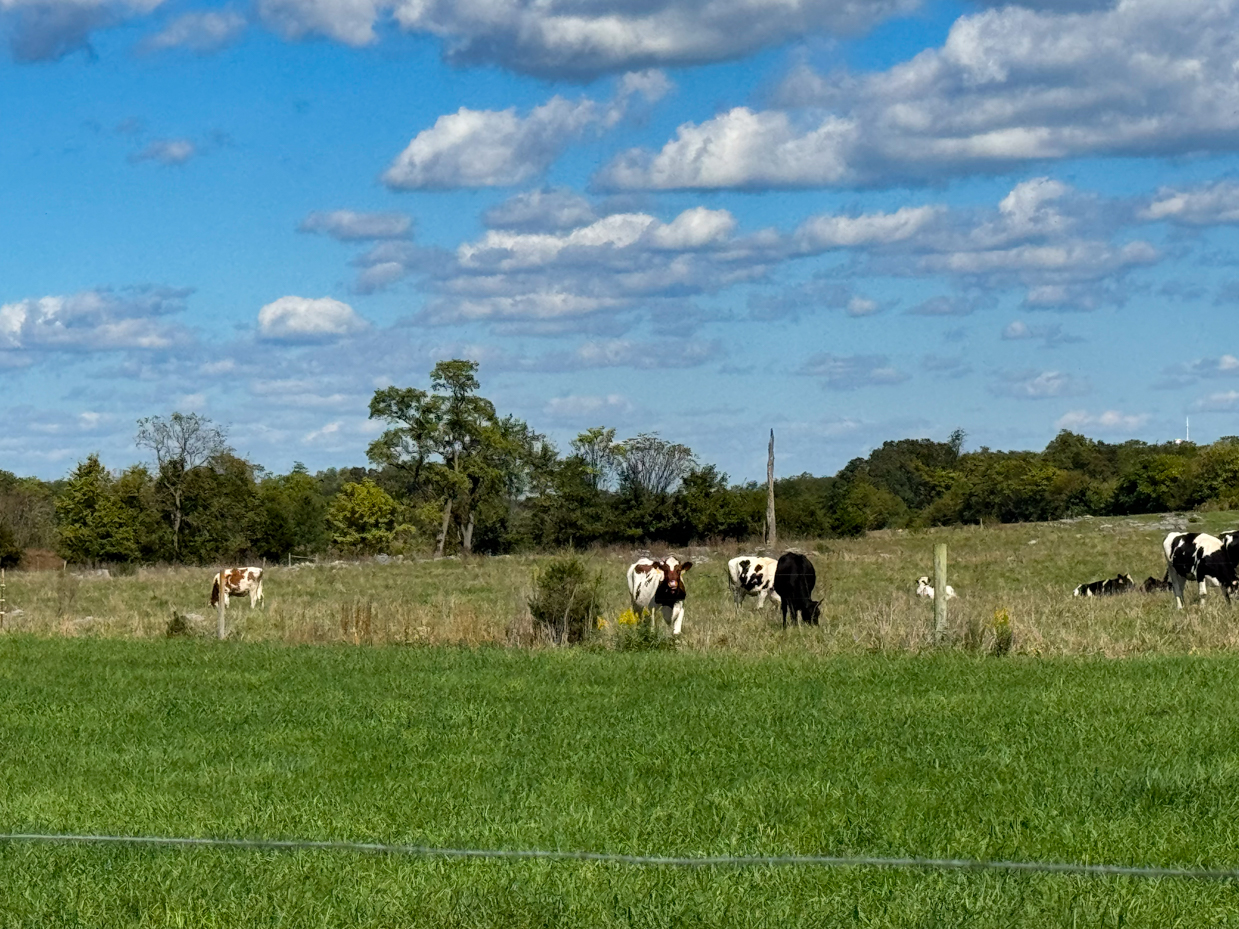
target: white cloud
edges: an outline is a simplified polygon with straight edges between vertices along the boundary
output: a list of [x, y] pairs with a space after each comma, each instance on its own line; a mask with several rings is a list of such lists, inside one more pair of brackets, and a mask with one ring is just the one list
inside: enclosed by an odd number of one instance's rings
[[588, 199], [571, 190], [562, 188], [546, 188], [521, 193], [487, 210], [483, 216], [483, 223], [489, 228], [525, 232], [562, 232], [590, 224], [599, 218]]
[[481, 111], [461, 107], [456, 113], [440, 116], [432, 128], [421, 131], [383, 174], [383, 181], [390, 187], [403, 190], [499, 186], [512, 186], [541, 174], [575, 138], [600, 119], [599, 107], [590, 99], [573, 102], [557, 96], [521, 117], [514, 108], [498, 111]]
[[233, 43], [244, 32], [248, 24], [246, 17], [232, 9], [188, 11], [167, 25], [159, 32], [140, 43], [140, 51], [150, 53], [178, 47], [182, 47], [201, 55], [215, 52]]
[[909, 377], [891, 366], [886, 355], [862, 355], [842, 356], [829, 353], [819, 353], [810, 357], [799, 369], [798, 373], [820, 379], [824, 387], [836, 390], [852, 390], [870, 386], [892, 385], [905, 381]]
[[1066, 413], [1055, 423], [1055, 428], [1076, 431], [1086, 429], [1108, 433], [1131, 434], [1141, 430], [1148, 422], [1151, 417], [1147, 413], [1133, 414], [1123, 413], [1116, 410], [1109, 410], [1096, 414], [1090, 413], [1084, 410], [1074, 410]]
[[1222, 392], [1216, 392], [1193, 402], [1190, 408], [1194, 411], [1207, 412], [1228, 412], [1239, 409], [1239, 391], [1230, 390]]
[[188, 291], [166, 288], [141, 287], [118, 290], [97, 289], [64, 296], [56, 295], [17, 301], [0, 305], [0, 364], [29, 364], [39, 355], [54, 352], [92, 353], [125, 350], [149, 351], [169, 348], [188, 340], [184, 330], [160, 322], [158, 318], [182, 312]]
[[262, 307], [258, 315], [259, 330], [262, 338], [273, 341], [296, 342], [315, 342], [328, 341], [358, 333], [368, 328], [368, 324], [349, 305], [331, 298], [314, 299], [296, 296], [286, 296]]
[[816, 99], [802, 65], [793, 74], [795, 86], [775, 97], [812, 106], [802, 110], [736, 108], [702, 123], [685, 123], [659, 151], [632, 150], [621, 155], [599, 174], [598, 183], [617, 188], [640, 189], [882, 185], [986, 171], [1002, 172], [1030, 162], [1103, 155], [1161, 156], [1202, 151], [1233, 151], [1239, 144], [1239, 92], [1233, 63], [1239, 59], [1239, 17], [1234, 0], [1122, 0], [1112, 7], [1068, 15], [1010, 6], [959, 17], [941, 48], [928, 50], [884, 72], [856, 78], [845, 75], [817, 82], [822, 92]]
[[11, 47], [15, 59], [21, 62], [56, 60], [78, 50], [89, 48], [90, 35], [95, 30], [119, 24], [129, 19], [146, 15], [158, 7], [163, 0], [0, 0], [0, 15], [7, 14]]
[[1089, 392], [1090, 388], [1086, 381], [1067, 373], [1055, 370], [1040, 372], [1030, 371], [1001, 374], [991, 386], [991, 391], [997, 395], [1030, 400], [1082, 395]]
[[1001, 338], [1008, 341], [1019, 340], [1041, 340], [1044, 348], [1050, 348], [1058, 345], [1083, 341], [1080, 337], [1064, 333], [1060, 324], [1038, 325], [1030, 326], [1020, 320], [1014, 320], [1001, 331]]
[[1152, 221], [1162, 220], [1184, 225], [1201, 226], [1239, 223], [1239, 185], [1229, 179], [1187, 190], [1162, 188], [1140, 214], [1142, 218]]
[[142, 150], [129, 156], [130, 163], [138, 163], [144, 161], [154, 161], [167, 166], [180, 166], [186, 163], [198, 153], [198, 148], [192, 140], [182, 139], [161, 139], [152, 141]]
[[308, 214], [297, 227], [300, 232], [325, 234], [340, 241], [359, 241], [403, 238], [411, 232], [412, 219], [403, 213], [358, 212], [342, 209], [328, 212], [315, 211]]
[[706, 4], [690, 0], [654, 0], [639, 4], [602, 0], [590, 4], [509, 0], [464, 3], [457, 0], [259, 0], [263, 17], [283, 34], [295, 38], [317, 33], [357, 46], [375, 41], [375, 21], [390, 14], [404, 30], [442, 37], [450, 60], [462, 64], [494, 63], [513, 70], [550, 78], [585, 79], [605, 73], [657, 66], [686, 65], [733, 59], [813, 33], [854, 33], [885, 18], [916, 9], [918, 0], [871, 0], [841, 3], [836, 0], [809, 0], [791, 4], [777, 0], [719, 0]]
[[853, 248], [863, 246], [888, 244], [908, 240], [922, 231], [943, 212], [938, 206], [904, 207], [894, 213], [875, 213], [856, 216], [826, 215], [815, 216], [803, 222], [795, 234], [798, 242], [806, 252], [844, 247]]

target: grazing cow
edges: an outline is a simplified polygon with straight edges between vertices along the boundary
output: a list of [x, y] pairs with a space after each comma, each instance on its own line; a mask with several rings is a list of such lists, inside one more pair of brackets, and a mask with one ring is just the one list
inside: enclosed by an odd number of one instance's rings
[[774, 581], [777, 563], [776, 559], [754, 555], [742, 555], [728, 561], [728, 579], [735, 606], [739, 606], [746, 596], [754, 596], [758, 598], [757, 609], [761, 610], [768, 596], [777, 604], [781, 602], [778, 594], [774, 592]]
[[[935, 589], [930, 585], [928, 576], [920, 576], [917, 581], [916, 595], [929, 598], [932, 602], [935, 597]], [[957, 595], [953, 587], [948, 584], [946, 588], [946, 596], [947, 600], [954, 599]]]
[[1236, 575], [1236, 561], [1239, 554], [1239, 546], [1233, 542], [1226, 544], [1219, 538], [1203, 533], [1172, 533], [1166, 536], [1163, 543], [1163, 551], [1167, 561], [1167, 577], [1171, 584], [1178, 608], [1183, 609], [1183, 593], [1186, 580], [1193, 580], [1199, 583], [1202, 598], [1206, 581], [1212, 582], [1220, 586], [1228, 602], [1239, 587], [1239, 579]]
[[1118, 574], [1115, 578], [1102, 580], [1079, 585], [1073, 591], [1073, 596], [1082, 597], [1094, 597], [1118, 595], [1135, 589], [1134, 581], [1130, 575]]
[[692, 567], [692, 561], [680, 563], [676, 557], [670, 555], [660, 561], [643, 557], [629, 567], [627, 577], [634, 612], [640, 614], [656, 605], [661, 609], [665, 623], [672, 626], [673, 635], [680, 635], [684, 611], [683, 603], [686, 598], [686, 592], [681, 575]]
[[224, 608], [228, 607], [230, 597], [248, 593], [252, 609], [260, 602], [265, 603], [262, 585], [263, 569], [259, 567], [245, 567], [241, 568], [227, 568], [218, 573], [214, 578], [210, 599], [211, 606], [217, 606], [221, 601]]
[[793, 626], [802, 621], [807, 624], [819, 625], [821, 601], [811, 600], [817, 574], [812, 563], [805, 555], [793, 552], [786, 552], [778, 558], [774, 580], [774, 591], [780, 600], [784, 629], [786, 629], [789, 608], [792, 614]]
[[1139, 589], [1144, 593], [1152, 593], [1165, 590], [1172, 590], [1172, 585], [1165, 575], [1162, 580], [1149, 575]]

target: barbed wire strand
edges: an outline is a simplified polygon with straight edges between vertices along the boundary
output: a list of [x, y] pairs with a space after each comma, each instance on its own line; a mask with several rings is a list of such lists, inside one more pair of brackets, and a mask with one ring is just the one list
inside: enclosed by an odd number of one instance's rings
[[267, 851], [328, 851], [433, 858], [576, 861], [639, 866], [690, 868], [809, 867], [837, 868], [854, 867], [929, 870], [1010, 871], [1092, 876], [1118, 876], [1158, 879], [1162, 878], [1219, 881], [1239, 880], [1239, 869], [1219, 869], [1023, 861], [907, 857], [786, 855], [766, 856], [708, 856], [694, 857], [639, 855], [599, 852], [526, 849], [469, 849], [410, 845], [316, 840], [10, 833], [0, 835], [0, 843], [57, 844], [101, 844], [143, 846], [214, 848]]

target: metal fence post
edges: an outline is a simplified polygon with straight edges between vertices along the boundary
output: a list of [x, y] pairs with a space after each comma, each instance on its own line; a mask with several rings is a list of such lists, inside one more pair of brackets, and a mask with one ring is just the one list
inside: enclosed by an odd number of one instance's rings
[[943, 543], [936, 543], [934, 549], [934, 631], [936, 644], [942, 644], [947, 639], [947, 545]]

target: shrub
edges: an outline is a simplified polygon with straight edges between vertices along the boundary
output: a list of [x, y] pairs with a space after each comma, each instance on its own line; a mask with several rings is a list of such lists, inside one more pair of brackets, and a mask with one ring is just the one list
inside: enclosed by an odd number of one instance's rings
[[21, 560], [23, 552], [11, 530], [5, 524], [0, 524], [0, 568], [11, 569], [17, 567]]
[[536, 626], [548, 631], [556, 643], [575, 643], [584, 640], [600, 615], [602, 576], [600, 571], [591, 578], [584, 564], [576, 557], [552, 560], [540, 574], [535, 574], [533, 595], [529, 601], [529, 609]]

